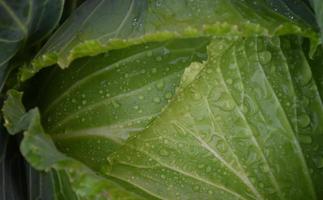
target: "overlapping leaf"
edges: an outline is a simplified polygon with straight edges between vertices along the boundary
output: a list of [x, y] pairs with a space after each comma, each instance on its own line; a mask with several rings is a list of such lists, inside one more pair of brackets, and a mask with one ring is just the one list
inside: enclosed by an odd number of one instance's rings
[[[248, 39], [215, 39], [208, 49], [209, 57], [205, 67], [199, 77], [183, 91], [161, 116], [147, 129], [134, 137], [125, 146], [110, 157], [111, 169], [103, 172], [133, 185], [160, 199], [320, 199], [322, 195], [322, 155], [322, 126], [323, 112], [320, 98], [315, 84], [312, 80], [309, 66], [298, 44], [276, 38], [252, 38]], [[289, 62], [296, 57], [297, 61]], [[307, 100], [307, 105], [302, 104]]]
[[[7, 114], [7, 118], [16, 130], [26, 130], [22, 148], [23, 154], [32, 165], [39, 169], [51, 170], [56, 197], [60, 199], [91, 199], [95, 198], [132, 199], [320, 199], [322, 195], [323, 162], [322, 155], [322, 102], [307, 61], [301, 49], [299, 38], [269, 38], [260, 36], [295, 34], [308, 37], [314, 42], [318, 39], [312, 28], [310, 11], [302, 15], [293, 12], [298, 7], [287, 0], [282, 2], [268, 1], [194, 1], [182, 0], [178, 1], [100, 0], [86, 2], [60, 29], [45, 46], [33, 63], [32, 68], [22, 68], [22, 80], [27, 79], [43, 67], [56, 63], [65, 68], [76, 58], [108, 52], [91, 58], [84, 58], [74, 61], [68, 69], [62, 71], [58, 68], [45, 70], [33, 79], [31, 84], [41, 85], [36, 92], [39, 101], [31, 103], [29, 99], [35, 99], [36, 95], [30, 91], [25, 98], [29, 107], [39, 106], [44, 130], [40, 123], [40, 115], [36, 109], [24, 115], [23, 125], [19, 125], [15, 112]], [[212, 36], [217, 36], [209, 47], [209, 57], [207, 64], [201, 64], [206, 58], [204, 49]], [[127, 140], [129, 133], [141, 131], [124, 146], [111, 156], [108, 156]], [[175, 101], [160, 115], [174, 94], [178, 94]], [[193, 62], [199, 62], [187, 67]], [[61, 152], [57, 150], [54, 141]]]
[[[20, 116], [29, 120], [29, 126], [25, 128], [24, 136], [20, 148], [23, 155], [32, 166], [38, 170], [44, 170], [51, 173], [40, 175], [42, 174], [32, 175], [31, 180], [38, 178], [43, 180], [50, 179], [53, 181], [54, 185], [48, 185], [48, 187], [44, 187], [44, 184], [49, 184], [48, 180], [44, 183], [35, 181], [36, 184], [38, 184], [40, 190], [36, 192], [37, 185], [31, 185], [35, 189], [32, 191], [27, 191], [31, 200], [38, 197], [42, 199], [64, 199], [68, 200], [77, 199], [93, 200], [92, 199], [104, 200], [117, 197], [121, 199], [143, 199], [130, 191], [127, 191], [117, 184], [110, 181], [99, 176], [93, 171], [78, 161], [63, 154], [59, 151], [57, 149], [49, 135], [46, 135], [40, 123], [40, 116], [37, 109], [33, 109], [24, 115]], [[15, 102], [21, 101], [21, 96], [14, 95], [8, 100]], [[12, 90], [11, 94], [16, 94], [16, 92]], [[54, 193], [48, 192], [55, 189]]]
[[[74, 63], [70, 68], [63, 70], [57, 67], [39, 74], [39, 79], [35, 78], [35, 83], [44, 82], [38, 92], [39, 101], [36, 105], [40, 108], [43, 119], [43, 123], [47, 133], [50, 133], [52, 137], [61, 150], [87, 163], [92, 167], [99, 169], [102, 164], [106, 162], [105, 157], [121, 145], [132, 134], [142, 130], [154, 119], [169, 102], [179, 84], [185, 67], [189, 66], [191, 62], [206, 59], [205, 47], [209, 39], [203, 38], [190, 39], [140, 45], [121, 50], [112, 51], [107, 54], [94, 57], [81, 59]], [[30, 99], [35, 100], [35, 94], [30, 94]]]
[[[274, 11], [273, 8], [280, 8], [285, 11], [290, 11], [290, 8], [284, 4], [277, 3], [269, 3], [265, 1], [228, 1], [224, 0], [208, 1], [202, 0], [194, 1], [182, 0], [154, 1], [124, 0], [120, 1], [108, 0], [86, 1], [65, 23], [53, 36], [50, 41], [46, 44], [33, 63], [33, 67], [24, 69], [22, 75], [23, 80], [28, 78], [42, 67], [57, 63], [62, 67], [67, 67], [74, 59], [85, 56], [98, 54], [113, 49], [150, 41], [164, 41], [171, 38], [198, 37], [205, 35], [216, 35], [220, 36], [235, 35], [241, 35], [245, 36], [256, 35], [268, 35], [292, 33], [298, 33], [310, 37], [313, 41], [317, 40], [315, 32], [312, 31], [312, 26], [301, 20], [283, 16]], [[290, 16], [299, 16], [297, 15], [287, 15]]]
[[319, 0], [312, 0], [312, 2], [315, 12], [316, 16], [316, 20], [321, 30], [321, 40], [323, 40], [323, 2]]

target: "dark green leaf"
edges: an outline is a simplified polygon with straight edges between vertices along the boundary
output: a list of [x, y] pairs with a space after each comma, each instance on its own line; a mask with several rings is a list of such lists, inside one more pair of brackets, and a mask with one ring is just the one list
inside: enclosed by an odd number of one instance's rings
[[321, 30], [321, 40], [323, 40], [323, 1], [319, 0], [312, 0], [313, 4], [312, 2], [315, 11], [316, 17], [317, 22]]
[[9, 69], [10, 65], [9, 62], [16, 54], [19, 51], [27, 44], [32, 45], [44, 39], [57, 25], [61, 16], [64, 2], [63, 0], [51, 0], [47, 1], [39, 0], [32, 0], [28, 1], [22, 0], [0, 0], [0, 47], [1, 51], [0, 56], [0, 90], [1, 90], [8, 75], [11, 69]]

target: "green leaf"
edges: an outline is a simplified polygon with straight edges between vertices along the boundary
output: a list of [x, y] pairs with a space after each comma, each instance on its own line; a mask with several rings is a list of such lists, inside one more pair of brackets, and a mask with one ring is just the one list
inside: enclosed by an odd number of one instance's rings
[[4, 115], [5, 124], [4, 124], [10, 134], [16, 134], [25, 129], [28, 125], [29, 124], [28, 117], [26, 118], [24, 117], [25, 113], [26, 112], [23, 104], [22, 103], [22, 92], [19, 92], [15, 90], [12, 90], [8, 91], [8, 97], [4, 104], [2, 108], [2, 111]]
[[[102, 200], [119, 198], [126, 200], [130, 199], [135, 200], [145, 199], [125, 189], [112, 181], [99, 176], [93, 171], [83, 164], [76, 160], [65, 155], [57, 149], [49, 135], [46, 135], [40, 123], [40, 116], [37, 109], [33, 109], [28, 112], [19, 112], [19, 115], [14, 116], [16, 120], [25, 122], [23, 126], [19, 123], [14, 123], [10, 130], [14, 130], [25, 131], [23, 139], [20, 146], [20, 150], [27, 161], [35, 168], [47, 172], [42, 172], [36, 171], [28, 166], [26, 166], [26, 171], [28, 183], [33, 183], [28, 187], [27, 192], [30, 199], [42, 199], [77, 200], [81, 199], [90, 200], [95, 199]], [[22, 105], [21, 101], [22, 93], [11, 89], [9, 92], [9, 98], [6, 103], [18, 108]], [[1, 174], [3, 178], [9, 178], [5, 183], [1, 188], [16, 187], [16, 185], [12, 185], [10, 181], [14, 181], [14, 178], [8, 176], [11, 172], [6, 165], [8, 162], [1, 162], [1, 167], [5, 167], [5, 174]], [[12, 112], [7, 109], [3, 116], [7, 119], [11, 117]], [[19, 169], [22, 165], [16, 165]], [[15, 198], [13, 195], [9, 198]], [[19, 183], [23, 184], [20, 179]]]
[[180, 83], [185, 68], [195, 61], [199, 62], [206, 59], [206, 45], [210, 40], [206, 38], [196, 38], [154, 43], [148, 43], [144, 45], [139, 45], [120, 50], [116, 50], [97, 56], [80, 59], [73, 63], [68, 69], [62, 70], [57, 67], [47, 70], [35, 77], [34, 82], [40, 86], [39, 90], [36, 95], [32, 92], [26, 99], [33, 101], [38, 95], [38, 101], [37, 105], [40, 109], [42, 116], [42, 121], [45, 129], [51, 136], [60, 150], [98, 170], [100, 169], [102, 164], [106, 163], [106, 156], [122, 145], [129, 136], [146, 128], [153, 119], [161, 112], [171, 99]]
[[1, 90], [7, 77], [11, 70], [9, 62], [26, 44], [33, 45], [44, 39], [55, 28], [59, 21], [61, 16], [64, 2], [64, 0], [51, 0], [47, 1], [39, 0], [32, 0], [28, 1], [22, 0], [15, 1], [7, 0], [0, 0], [0, 47], [1, 51], [0, 56], [0, 90]]
[[274, 10], [282, 15], [286, 16], [288, 18], [293, 21], [297, 21], [299, 23], [308, 24], [312, 26], [313, 26], [313, 28], [317, 27], [317, 25], [315, 19], [315, 15], [310, 5], [309, 4], [308, 0], [283, 0], [279, 1], [273, 0], [266, 0], [273, 9]]
[[153, 0], [146, 0], [142, 1], [136, 0], [91, 0], [84, 3], [60, 28], [51, 38], [33, 61], [33, 66], [28, 68], [24, 68], [21, 75], [21, 79], [25, 80], [44, 67], [57, 63], [63, 68], [66, 68], [71, 62], [77, 58], [91, 55], [95, 55], [112, 49], [121, 48], [145, 42], [160, 41], [164, 41], [173, 38], [199, 37], [212, 35], [217, 36], [253, 36], [262, 35], [267, 36], [289, 34], [301, 34], [310, 38], [316, 43], [317, 37], [310, 24], [298, 19], [292, 19], [279, 14], [272, 9], [277, 4], [276, 8], [284, 7], [284, 11], [290, 11], [289, 7], [283, 4], [277, 3], [270, 4], [263, 0], [254, 4], [254, 1], [200, 0], [195, 1], [183, 0], [169, 0], [165, 1]]
[[313, 78], [314, 78], [319, 89], [321, 95], [321, 99], [323, 99], [323, 47], [321, 46], [320, 45], [316, 53], [313, 58], [314, 59], [308, 59], [311, 65], [311, 66], [313, 73]]
[[25, 186], [27, 190], [29, 200], [54, 200], [53, 183], [51, 178], [51, 174], [33, 169], [30, 165], [26, 165], [26, 182], [27, 182]]
[[322, 135], [323, 107], [307, 61], [297, 38], [273, 38], [260, 37], [256, 38], [215, 38], [208, 48], [209, 58], [203, 70], [191, 84], [185, 88], [150, 127], [132, 138], [120, 149], [109, 156], [110, 166], [100, 172], [126, 182], [159, 199], [304, 199], [319, 199], [323, 198], [322, 187]]
[[0, 175], [1, 179], [0, 184], [0, 200], [21, 200], [25, 199], [26, 195], [26, 182], [24, 170], [24, 164], [24, 160], [19, 151], [19, 148], [17, 142], [17, 138], [13, 137], [14, 136], [9, 137], [8, 133], [1, 128], [0, 137], [1, 152], [0, 159]]
[[[111, 183], [106, 179], [97, 175], [90, 169], [81, 163], [61, 153], [55, 146], [49, 135], [46, 135], [40, 123], [40, 117], [37, 109], [29, 110], [30, 116], [30, 124], [24, 135], [20, 148], [22, 153], [28, 162], [34, 167], [39, 170], [56, 170], [51, 174], [54, 176], [56, 196], [59, 199], [73, 199], [74, 197], [77, 199], [86, 199], [90, 200], [94, 199], [103, 200], [109, 199], [113, 197], [113, 195], [118, 195], [119, 190], [114, 183]], [[130, 191], [123, 191], [123, 195], [133, 199], [139, 199]], [[115, 193], [110, 193], [108, 192], [110, 188]]]
[[321, 40], [323, 40], [323, 2], [320, 0], [312, 0], [312, 4], [314, 8], [316, 16], [316, 20], [321, 30]]

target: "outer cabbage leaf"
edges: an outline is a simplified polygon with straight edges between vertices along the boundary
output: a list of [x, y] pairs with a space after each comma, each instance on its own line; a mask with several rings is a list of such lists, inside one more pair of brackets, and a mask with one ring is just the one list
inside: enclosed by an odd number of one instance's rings
[[19, 92], [15, 90], [11, 90], [9, 91], [8, 92], [8, 98], [5, 102], [2, 108], [2, 112], [6, 114], [4, 127], [5, 126], [10, 134], [16, 134], [20, 132], [25, 129], [28, 125], [29, 121], [24, 116], [26, 111], [24, 106], [21, 101], [22, 97], [22, 92]]
[[25, 169], [20, 166], [24, 166], [24, 162], [23, 158], [19, 152], [19, 146], [17, 143], [17, 138], [11, 137], [3, 130], [1, 130], [0, 135], [1, 152], [0, 157], [0, 175], [1, 179], [0, 184], [0, 200], [24, 200], [27, 195], [26, 190], [26, 181], [25, 177], [24, 170]]
[[[41, 126], [39, 113], [37, 109], [32, 109], [20, 117], [22, 117], [29, 121], [28, 126], [24, 128], [24, 137], [19, 148], [26, 160], [37, 170], [44, 170], [49, 173], [33, 175], [34, 171], [28, 174], [31, 175], [30, 180], [35, 180], [35, 178], [45, 180], [51, 179], [53, 181], [53, 185], [51, 185], [49, 180], [44, 183], [35, 181], [34, 183], [38, 184], [40, 191], [28, 191], [28, 194], [31, 199], [41, 198], [42, 199], [51, 199], [68, 200], [79, 199], [90, 200], [95, 199], [99, 200], [116, 199], [129, 199], [138, 200], [145, 199], [145, 196], [141, 197], [121, 187], [117, 184], [97, 175], [96, 173], [80, 162], [58, 151], [49, 135], [46, 134]], [[16, 95], [8, 99], [8, 101], [18, 102], [21, 101], [21, 96]], [[10, 94], [17, 94], [17, 91], [11, 91]], [[53, 195], [48, 191], [55, 190]], [[4, 116], [8, 115], [5, 111]], [[35, 185], [31, 186], [36, 189]]]
[[64, 1], [62, 0], [52, 0], [48, 1], [38, 0], [32, 0], [28, 1], [22, 0], [15, 1], [7, 0], [0, 0], [0, 47], [1, 51], [0, 56], [0, 89], [2, 88], [7, 77], [12, 67], [9, 61], [15, 56], [17, 52], [23, 48], [25, 44], [32, 45], [44, 39], [55, 28], [59, 21], [62, 13]]
[[312, 29], [312, 26], [297, 19], [294, 20], [290, 17], [286, 17], [273, 10], [272, 7], [278, 8], [282, 7], [289, 11], [289, 7], [284, 4], [269, 2], [263, 0], [255, 2], [250, 0], [243, 1], [229, 0], [199, 0], [195, 1], [183, 0], [169, 0], [165, 1], [155, 0], [91, 0], [84, 3], [64, 24], [52, 37], [34, 60], [32, 66], [22, 70], [21, 79], [24, 80], [30, 77], [41, 68], [50, 65], [57, 63], [64, 68], [68, 66], [74, 59], [85, 56], [98, 54], [112, 49], [121, 48], [135, 44], [152, 41], [165, 41], [171, 38], [198, 37], [207, 35], [226, 36], [231, 35], [238, 36], [263, 35], [268, 36], [292, 33], [305, 35], [314, 41], [318, 40], [316, 34]]
[[224, 38], [214, 39], [208, 50], [209, 58], [198, 78], [185, 88], [150, 127], [132, 138], [119, 150], [109, 156], [110, 166], [100, 172], [133, 185], [154, 196], [159, 199], [297, 199], [321, 199], [323, 195], [322, 188], [322, 129], [323, 109], [319, 94], [307, 62], [297, 38], [285, 39], [287, 38], [258, 38]]
[[309, 2], [309, 0], [283, 0], [279, 1], [273, 0], [266, 0], [271, 7], [277, 12], [287, 17], [291, 20], [296, 21], [300, 23], [303, 23], [308, 24], [313, 26], [313, 28], [317, 27], [315, 16], [315, 15]]
[[[67, 174], [71, 186], [77, 198], [75, 199], [92, 199], [105, 200], [113, 197], [114, 193], [109, 193], [109, 188], [115, 189], [115, 186], [102, 177], [97, 176], [94, 172], [78, 161], [66, 156], [57, 150], [49, 135], [45, 134], [40, 124], [39, 114], [37, 110], [31, 110], [31, 122], [29, 128], [25, 133], [24, 138], [21, 144], [21, 151], [26, 159], [38, 170], [45, 170], [54, 169], [57, 171], [61, 170]], [[132, 196], [131, 192], [123, 191], [125, 196]], [[65, 189], [60, 195], [66, 195], [66, 187]]]
[[316, 16], [316, 20], [321, 30], [321, 40], [323, 40], [323, 2], [320, 0], [312, 0], [312, 4], [314, 8]]

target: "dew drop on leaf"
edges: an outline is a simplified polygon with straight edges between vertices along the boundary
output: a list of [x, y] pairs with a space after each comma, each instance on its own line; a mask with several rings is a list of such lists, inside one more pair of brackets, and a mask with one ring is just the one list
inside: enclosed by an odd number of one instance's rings
[[228, 79], [226, 80], [227, 84], [231, 85], [233, 82], [233, 80], [232, 79]]
[[168, 156], [169, 155], [168, 151], [164, 150], [166, 149], [161, 149], [159, 153], [160, 153], [161, 156]]
[[164, 86], [164, 84], [161, 80], [158, 84], [157, 82], [157, 87], [158, 89], [162, 89]]
[[314, 159], [315, 166], [318, 168], [323, 168], [323, 157], [318, 157]]
[[151, 57], [152, 55], [152, 51], [148, 51], [147, 54], [148, 57]]
[[304, 128], [308, 126], [309, 126], [309, 125], [311, 121], [308, 115], [304, 114], [300, 116], [299, 117], [298, 121], [299, 119], [299, 126], [303, 128]]
[[172, 96], [173, 95], [169, 92], [165, 94], [165, 98], [168, 99], [170, 99]]
[[271, 61], [272, 57], [271, 53], [268, 51], [262, 51], [264, 52], [260, 52], [259, 55], [259, 60], [261, 64], [267, 64]]
[[119, 104], [115, 101], [113, 99], [112, 104], [114, 108], [119, 108], [120, 106], [120, 104]]
[[195, 191], [199, 191], [200, 187], [196, 185], [196, 186], [193, 187], [194, 192]]
[[162, 57], [161, 56], [157, 56], [156, 59], [158, 61], [162, 61]]
[[153, 101], [156, 103], [160, 103], [160, 98], [158, 97], [154, 97]]

